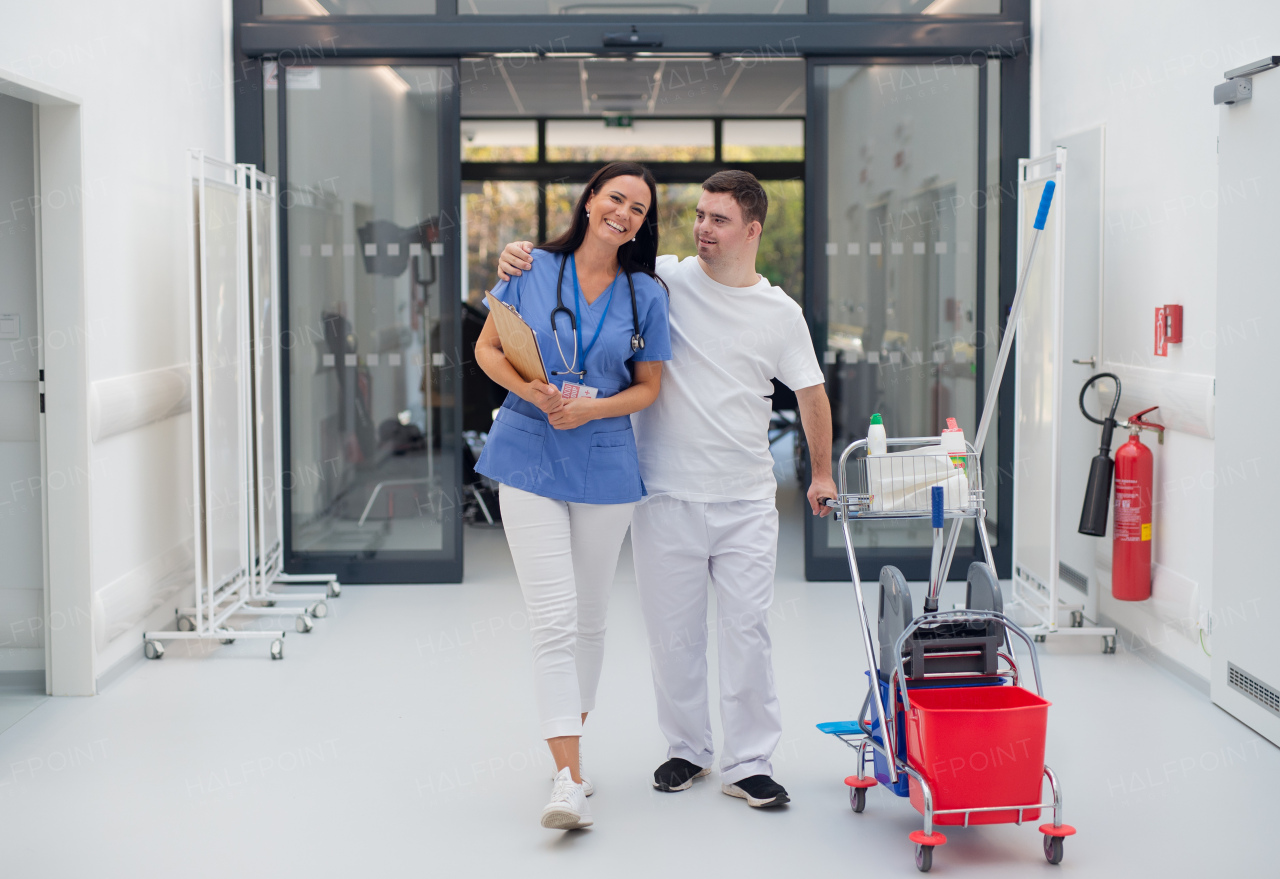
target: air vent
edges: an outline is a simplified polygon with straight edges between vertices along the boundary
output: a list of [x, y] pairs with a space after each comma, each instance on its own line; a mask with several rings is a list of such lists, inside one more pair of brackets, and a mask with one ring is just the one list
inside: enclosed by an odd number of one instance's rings
[[1064, 562], [1059, 561], [1059, 578], [1083, 592], [1087, 595], [1089, 580], [1087, 576]]
[[1230, 686], [1256, 702], [1274, 714], [1280, 717], [1280, 691], [1266, 684], [1238, 667], [1234, 663], [1228, 662], [1228, 682]]

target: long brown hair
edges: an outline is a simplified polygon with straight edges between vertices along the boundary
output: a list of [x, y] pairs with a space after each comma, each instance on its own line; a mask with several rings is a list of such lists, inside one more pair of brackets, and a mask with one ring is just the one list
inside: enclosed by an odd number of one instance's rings
[[658, 216], [658, 200], [656, 182], [651, 172], [642, 164], [631, 162], [612, 162], [601, 167], [587, 182], [574, 208], [570, 227], [564, 233], [540, 245], [539, 249], [553, 253], [569, 255], [576, 251], [584, 241], [588, 226], [586, 202], [609, 180], [622, 176], [636, 176], [647, 184], [651, 196], [650, 206], [633, 241], [628, 241], [619, 246], [617, 253], [619, 267], [626, 273], [640, 272], [656, 278], [655, 271], [659, 239]]

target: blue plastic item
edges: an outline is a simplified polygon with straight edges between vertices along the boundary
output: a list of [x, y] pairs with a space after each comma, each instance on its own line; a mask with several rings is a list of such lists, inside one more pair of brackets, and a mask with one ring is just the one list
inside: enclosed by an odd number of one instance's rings
[[934, 485], [931, 491], [931, 512], [932, 528], [939, 529], [944, 527], [943, 506], [944, 508], [944, 491], [942, 486]]
[[1054, 180], [1049, 180], [1046, 184], [1044, 188], [1036, 217], [1033, 224], [1034, 229], [1042, 231], [1045, 227], [1047, 216], [1056, 186]]

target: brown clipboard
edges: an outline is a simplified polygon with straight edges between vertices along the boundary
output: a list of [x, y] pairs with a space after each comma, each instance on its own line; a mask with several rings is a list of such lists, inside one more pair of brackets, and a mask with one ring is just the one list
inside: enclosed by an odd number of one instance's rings
[[549, 383], [547, 372], [542, 358], [535, 331], [527, 324], [514, 307], [495, 299], [492, 295], [486, 292], [486, 299], [495, 322], [504, 355], [525, 381], [539, 381]]

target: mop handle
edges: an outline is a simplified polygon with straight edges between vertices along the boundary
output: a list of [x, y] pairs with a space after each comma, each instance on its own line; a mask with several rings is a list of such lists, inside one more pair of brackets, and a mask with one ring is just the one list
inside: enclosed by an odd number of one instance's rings
[[982, 454], [986, 436], [996, 409], [999, 392], [1016, 331], [1018, 317], [1030, 270], [1046, 220], [1056, 185], [1054, 180], [1048, 180], [1045, 185], [1033, 226], [1035, 230], [1026, 262], [1022, 268], [994, 371], [991, 386], [984, 404], [983, 412], [973, 445], [977, 456]]

